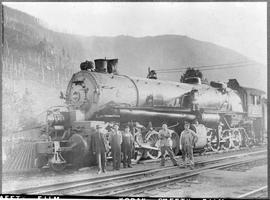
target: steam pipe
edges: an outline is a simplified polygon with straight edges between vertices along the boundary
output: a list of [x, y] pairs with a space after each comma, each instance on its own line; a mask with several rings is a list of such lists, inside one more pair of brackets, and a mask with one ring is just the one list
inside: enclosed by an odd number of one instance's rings
[[194, 120], [196, 117], [197, 116], [193, 114], [181, 113], [169, 113], [152, 111], [140, 110], [122, 109], [124, 108], [120, 109], [119, 108], [119, 113], [121, 117], [124, 116], [131, 116], [154, 117], [160, 117], [176, 119], [181, 119]]

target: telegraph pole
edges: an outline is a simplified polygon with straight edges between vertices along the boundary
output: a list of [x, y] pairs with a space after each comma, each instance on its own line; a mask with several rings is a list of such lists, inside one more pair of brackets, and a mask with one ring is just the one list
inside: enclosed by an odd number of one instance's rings
[[2, 49], [4, 46], [4, 7], [2, 3], [1, 4], [1, 26], [2, 40]]

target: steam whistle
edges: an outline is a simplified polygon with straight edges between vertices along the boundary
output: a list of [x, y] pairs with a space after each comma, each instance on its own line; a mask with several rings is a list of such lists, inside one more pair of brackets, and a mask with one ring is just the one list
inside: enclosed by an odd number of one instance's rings
[[150, 70], [150, 67], [148, 67], [148, 73], [147, 78], [150, 79], [157, 79], [157, 75], [155, 70]]

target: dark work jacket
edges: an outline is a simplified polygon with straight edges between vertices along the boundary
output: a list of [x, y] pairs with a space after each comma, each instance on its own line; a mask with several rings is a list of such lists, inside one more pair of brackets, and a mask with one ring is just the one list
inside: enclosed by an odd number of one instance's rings
[[133, 147], [134, 140], [133, 136], [130, 132], [126, 133], [124, 132], [122, 135], [122, 152], [125, 153], [131, 152]]
[[96, 131], [92, 136], [91, 145], [92, 143], [92, 148], [93, 152], [98, 153], [105, 153], [107, 150], [107, 142], [105, 136], [105, 134], [101, 132]]
[[180, 137], [180, 145], [183, 149], [186, 145], [187, 146], [193, 147], [196, 142], [198, 141], [198, 137], [195, 132], [189, 129], [187, 130], [183, 130]]
[[122, 135], [120, 131], [117, 132], [119, 133], [115, 133], [114, 129], [110, 134], [109, 139], [111, 146], [112, 151], [117, 150], [115, 151], [119, 151], [120, 150], [121, 152]]

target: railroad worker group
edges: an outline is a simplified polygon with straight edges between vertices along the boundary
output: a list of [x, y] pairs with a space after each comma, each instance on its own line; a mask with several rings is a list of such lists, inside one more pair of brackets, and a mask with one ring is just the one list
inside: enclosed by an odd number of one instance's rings
[[[107, 141], [105, 134], [101, 130], [101, 126], [97, 125], [96, 130], [92, 137], [92, 142], [91, 142], [93, 153], [95, 156], [98, 167], [98, 174], [102, 173], [102, 172], [106, 173], [106, 164], [107, 160], [106, 155], [109, 149], [109, 142], [111, 147], [111, 153], [113, 166], [113, 170], [119, 170], [120, 168], [121, 160], [123, 161], [123, 168], [131, 168], [131, 158], [133, 157], [134, 147], [134, 142], [135, 142], [133, 134], [130, 131], [129, 125], [124, 126], [124, 131], [119, 131], [119, 124], [115, 123], [110, 131], [108, 132], [109, 136]], [[190, 129], [190, 123], [185, 121], [184, 129], [181, 133], [179, 144], [180, 149], [182, 153], [183, 164], [179, 167], [187, 167], [189, 166], [192, 170], [194, 167], [193, 149], [198, 139], [198, 137], [194, 131]], [[171, 132], [168, 128], [166, 123], [163, 123], [161, 129], [158, 133], [159, 139], [159, 146], [161, 153], [161, 166], [165, 166], [165, 153], [167, 152], [174, 166], [178, 166], [175, 156], [172, 150], [172, 145]], [[195, 128], [198, 122], [194, 122]], [[124, 158], [121, 159], [121, 152]]]

